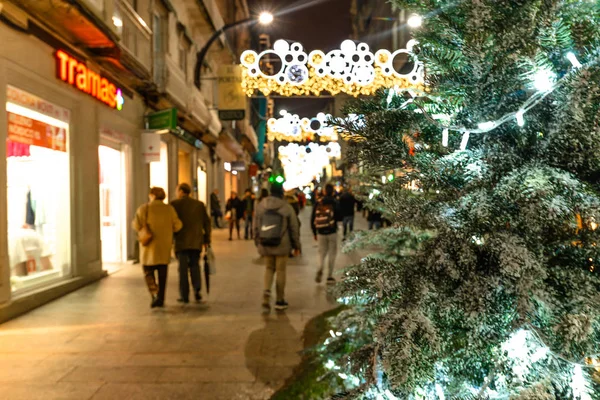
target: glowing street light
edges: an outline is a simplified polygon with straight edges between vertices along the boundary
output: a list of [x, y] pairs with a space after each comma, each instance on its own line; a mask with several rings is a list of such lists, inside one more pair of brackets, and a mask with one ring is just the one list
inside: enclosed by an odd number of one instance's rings
[[262, 12], [259, 16], [258, 22], [263, 25], [268, 25], [272, 23], [274, 19], [274, 17], [271, 13], [267, 12]]
[[194, 74], [194, 78], [195, 86], [200, 89], [201, 87], [201, 81], [200, 77], [201, 73], [201, 68], [208, 50], [214, 41], [215, 41], [224, 33], [232, 28], [239, 26], [239, 25], [259, 23], [263, 25], [270, 25], [274, 20], [274, 15], [268, 12], [263, 12], [256, 16], [256, 15], [252, 17], [224, 25], [223, 27], [214, 32], [210, 39], [205, 44], [201, 50], [197, 53], [197, 57]]
[[412, 14], [407, 21], [408, 26], [412, 28], [417, 28], [421, 27], [423, 20], [423, 19], [420, 15], [416, 14]]

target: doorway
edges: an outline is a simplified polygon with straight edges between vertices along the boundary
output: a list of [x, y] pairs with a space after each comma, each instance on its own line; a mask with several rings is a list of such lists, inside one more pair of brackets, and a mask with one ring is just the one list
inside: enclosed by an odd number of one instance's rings
[[200, 163], [197, 170], [197, 175], [198, 177], [197, 184], [198, 200], [202, 201], [203, 203], [207, 204], [207, 175], [206, 168]]
[[127, 225], [125, 221], [126, 216], [125, 212], [126, 208], [126, 194], [124, 160], [123, 152], [114, 148], [105, 146], [99, 146], [99, 165], [100, 211], [102, 254], [102, 258], [103, 262], [112, 263], [120, 263], [126, 261], [126, 246], [124, 241], [127, 236], [125, 230]]
[[166, 196], [166, 201], [168, 204], [169, 198], [169, 190], [168, 167], [168, 146], [165, 142], [161, 142], [160, 153], [160, 161], [150, 163], [150, 187], [158, 187], [162, 188], [165, 192]]

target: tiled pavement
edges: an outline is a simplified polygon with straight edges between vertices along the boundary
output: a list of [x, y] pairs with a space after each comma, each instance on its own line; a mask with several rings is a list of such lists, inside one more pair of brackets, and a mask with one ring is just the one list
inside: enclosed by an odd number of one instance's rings
[[[227, 241], [227, 231], [215, 231], [213, 247], [218, 260], [217, 275], [212, 277], [210, 294], [206, 305], [189, 304], [184, 306], [177, 303], [177, 265], [170, 266], [166, 308], [151, 311], [140, 265], [129, 266], [105, 279], [0, 326], [0, 399], [77, 399], [208, 399], [268, 399], [283, 383], [300, 361], [298, 352], [302, 350], [302, 334], [305, 324], [312, 318], [335, 306], [325, 287], [314, 283], [317, 250], [308, 226], [309, 208], [302, 215], [302, 234], [304, 253], [301, 259], [289, 260], [287, 297], [290, 307], [285, 313], [261, 314], [261, 301], [263, 270], [251, 241]], [[338, 269], [350, 263], [354, 257], [341, 255], [338, 259]], [[358, 225], [363, 225], [362, 217], [357, 216]]]

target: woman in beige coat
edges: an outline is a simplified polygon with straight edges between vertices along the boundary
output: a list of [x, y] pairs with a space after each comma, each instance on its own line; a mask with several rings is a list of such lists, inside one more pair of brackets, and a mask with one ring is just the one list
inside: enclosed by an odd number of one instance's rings
[[[146, 246], [140, 245], [140, 260], [143, 267], [147, 285], [152, 297], [151, 307], [163, 307], [164, 303], [168, 264], [170, 262], [173, 239], [173, 234], [182, 228], [182, 223], [173, 207], [163, 202], [166, 196], [165, 192], [162, 188], [152, 187], [149, 194], [149, 203], [143, 205], [138, 208], [132, 227], [139, 232], [146, 224], [152, 233], [152, 241]], [[158, 287], [156, 281], [155, 270], [158, 274]]]

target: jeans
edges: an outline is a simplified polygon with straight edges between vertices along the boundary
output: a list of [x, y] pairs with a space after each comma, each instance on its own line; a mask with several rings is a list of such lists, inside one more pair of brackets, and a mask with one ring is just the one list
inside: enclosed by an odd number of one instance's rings
[[286, 282], [286, 269], [288, 257], [286, 256], [265, 256], [266, 264], [266, 269], [264, 279], [264, 301], [268, 302], [270, 297], [270, 293], [274, 278], [276, 273], [276, 302], [284, 301], [284, 294]]
[[229, 226], [230, 238], [231, 240], [233, 232], [234, 224], [235, 226], [237, 231], [238, 237], [239, 240], [240, 236], [240, 219], [238, 218], [234, 218], [232, 217], [229, 222]]
[[245, 239], [252, 238], [253, 238], [253, 219], [252, 215], [250, 215], [246, 217], [245, 226]]
[[319, 261], [320, 259], [319, 270], [322, 272], [324, 268], [326, 258], [328, 258], [328, 277], [332, 277], [335, 266], [336, 256], [337, 258], [338, 236], [337, 232], [332, 234], [324, 235], [318, 235]]
[[185, 301], [189, 301], [189, 287], [188, 272], [191, 279], [193, 290], [194, 288], [194, 293], [199, 293], [201, 289], [200, 267], [199, 263], [201, 250], [184, 250], [176, 253], [179, 263], [179, 282], [181, 298]]
[[[156, 265], [152, 266], [143, 266], [143, 270], [145, 275], [145, 280], [150, 293], [153, 297], [155, 296], [160, 300], [158, 301], [164, 302], [166, 287], [168, 267], [167, 265]], [[158, 287], [156, 280], [155, 271], [157, 271], [158, 275]]]
[[374, 230], [379, 230], [381, 227], [381, 221], [369, 221], [368, 226], [370, 227], [367, 229], [372, 230], [374, 228], [376, 229]]
[[353, 232], [354, 224], [354, 217], [353, 215], [351, 216], [347, 216], [343, 217], [343, 232], [344, 238], [347, 236], [347, 232]]

